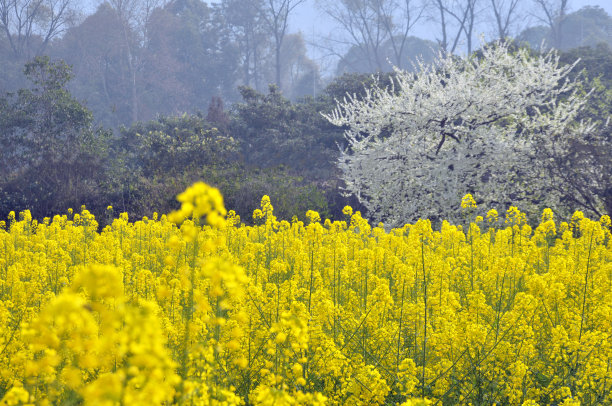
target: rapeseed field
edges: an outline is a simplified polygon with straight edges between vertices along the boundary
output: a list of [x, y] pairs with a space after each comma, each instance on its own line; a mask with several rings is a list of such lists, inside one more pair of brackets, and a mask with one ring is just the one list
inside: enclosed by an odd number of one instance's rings
[[609, 216], [593, 221], [576, 212], [569, 222], [557, 222], [550, 209], [544, 210], [540, 225], [529, 226], [519, 209], [512, 207], [502, 217], [494, 210], [482, 213], [468, 194], [461, 203], [464, 225], [443, 224], [436, 231], [426, 219], [391, 231], [372, 225], [347, 206], [344, 221], [322, 221], [316, 212], [307, 212], [308, 222], [277, 220], [268, 197], [253, 214], [254, 226], [245, 226], [235, 212], [226, 213], [219, 191], [199, 182], [180, 195], [180, 211], [130, 222], [126, 213], [113, 219], [113, 208], [107, 208], [111, 224], [100, 231], [96, 220], [86, 209], [37, 222], [25, 211], [0, 225], [0, 405], [86, 404], [91, 405], [526, 405], [608, 405], [612, 403], [612, 244]]

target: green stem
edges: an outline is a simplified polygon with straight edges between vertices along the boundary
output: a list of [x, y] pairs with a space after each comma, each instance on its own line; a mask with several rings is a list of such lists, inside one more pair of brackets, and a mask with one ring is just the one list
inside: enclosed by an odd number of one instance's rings
[[579, 335], [579, 343], [581, 340], [581, 336], [582, 336], [584, 320], [586, 304], [587, 289], [588, 283], [588, 278], [592, 248], [592, 244], [593, 240], [594, 230], [592, 230], [590, 239], [588, 255], [587, 260], [585, 277], [583, 293], [583, 299], [581, 315], [581, 321]]
[[424, 300], [424, 335], [423, 340], [422, 363], [422, 397], [425, 398], [425, 381], [426, 359], [427, 333], [427, 318], [428, 314], [427, 309], [427, 285], [425, 265], [424, 256], [424, 240], [422, 237], [421, 244], [421, 250], [422, 264], [423, 278]]

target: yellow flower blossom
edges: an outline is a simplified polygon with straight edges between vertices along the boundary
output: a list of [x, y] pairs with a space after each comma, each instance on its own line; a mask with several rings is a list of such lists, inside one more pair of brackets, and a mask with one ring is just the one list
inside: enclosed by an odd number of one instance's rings
[[477, 206], [476, 202], [471, 194], [467, 194], [462, 198], [461, 203], [461, 208], [467, 210], [471, 209], [475, 209]]
[[[392, 230], [373, 226], [359, 213], [345, 207], [343, 221], [322, 220], [316, 212], [308, 212], [309, 221], [277, 221], [269, 198], [265, 196], [254, 213], [255, 226], [242, 225], [236, 212], [225, 213], [221, 196], [205, 184], [197, 184], [178, 197], [182, 207], [175, 213], [130, 221], [127, 214], [107, 214], [109, 225], [99, 231], [95, 217], [85, 209], [37, 223], [28, 213], [10, 216], [0, 236], [0, 405], [39, 405], [67, 402], [89, 405], [164, 405], [168, 404], [227, 405], [377, 405], [480, 404], [484, 396], [490, 404], [612, 404], [609, 388], [612, 353], [612, 297], [610, 293], [612, 254], [609, 216], [594, 222], [578, 212], [569, 222], [544, 209], [540, 223], [530, 227], [524, 213], [511, 206], [502, 225], [494, 209], [471, 224], [454, 225], [445, 220], [438, 229], [427, 219]], [[465, 198], [464, 209], [474, 209], [475, 201]]]

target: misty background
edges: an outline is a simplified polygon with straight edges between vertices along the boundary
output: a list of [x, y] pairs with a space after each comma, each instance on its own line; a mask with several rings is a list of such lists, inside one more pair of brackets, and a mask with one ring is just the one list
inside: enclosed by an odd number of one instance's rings
[[[343, 196], [337, 166], [338, 150], [344, 146], [343, 129], [334, 127], [320, 115], [331, 111], [347, 93], [361, 96], [369, 85], [392, 83], [392, 66], [410, 70], [418, 59], [427, 65], [440, 52], [468, 56], [485, 43], [502, 38], [543, 53], [552, 47], [560, 51], [562, 64], [582, 60], [575, 73], [583, 71], [589, 86], [596, 89], [589, 118], [606, 122], [612, 103], [612, 2], [605, 0], [220, 0], [216, 1], [186, 0], [0, 0], [0, 141], [3, 145], [0, 168], [5, 176], [0, 182], [0, 215], [27, 208], [41, 218], [85, 203], [97, 214], [105, 212], [106, 204], [138, 216], [171, 209], [175, 195], [193, 180], [204, 179], [222, 189], [229, 206], [245, 216], [257, 207], [262, 194], [269, 194], [283, 219], [310, 209], [338, 218], [345, 203], [360, 207], [355, 198]], [[580, 202], [568, 195], [568, 205], [583, 206], [594, 214], [602, 209], [589, 206], [588, 191]], [[608, 166], [598, 181], [612, 208], [612, 188], [607, 187]], [[590, 143], [584, 159], [592, 164], [595, 154], [607, 149]], [[597, 161], [609, 165], [604, 153]]]
[[90, 0], [81, 2], [73, 0], [2, 0], [2, 34], [0, 38], [0, 56], [3, 68], [0, 77], [0, 90], [12, 91], [28, 85], [21, 72], [28, 58], [41, 54], [66, 61], [73, 69], [74, 79], [69, 85], [70, 91], [93, 111], [96, 122], [112, 128], [154, 118], [158, 114], [173, 114], [207, 109], [213, 96], [219, 97], [227, 105], [240, 100], [238, 86], [245, 85], [264, 92], [271, 83], [278, 85], [284, 96], [292, 100], [309, 95], [315, 97], [335, 77], [344, 73], [390, 71], [393, 65], [409, 70], [418, 56], [428, 62], [440, 48], [459, 54], [468, 54], [478, 48], [482, 35], [486, 42], [505, 36], [527, 41], [534, 49], [544, 43], [562, 50], [600, 43], [612, 43], [611, 2], [602, 0], [387, 0], [364, 1], [294, 0], [222, 0], [205, 2], [198, 0]]

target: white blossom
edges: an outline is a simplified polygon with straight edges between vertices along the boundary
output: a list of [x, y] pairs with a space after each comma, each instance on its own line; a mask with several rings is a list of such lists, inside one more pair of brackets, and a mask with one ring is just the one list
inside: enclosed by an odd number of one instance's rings
[[416, 74], [395, 68], [396, 76], [390, 88], [373, 87], [361, 100], [348, 95], [327, 118], [332, 124], [349, 127], [345, 134], [349, 146], [341, 153], [339, 164], [347, 191], [356, 195], [365, 206], [374, 220], [397, 225], [423, 217], [457, 219], [461, 197], [470, 192], [489, 209], [525, 199], [534, 201], [551, 200], [554, 196], [538, 196], [540, 190], [533, 182], [543, 177], [532, 154], [536, 142], [544, 142], [574, 130], [576, 115], [585, 104], [588, 96], [578, 92], [578, 82], [569, 80], [568, 75], [575, 65], [560, 67], [557, 54], [552, 52], [542, 56], [533, 56], [524, 48], [513, 53], [505, 43], [497, 43], [491, 46], [484, 46], [480, 54], [464, 59], [451, 55], [439, 55], [434, 65], [417, 64]]

